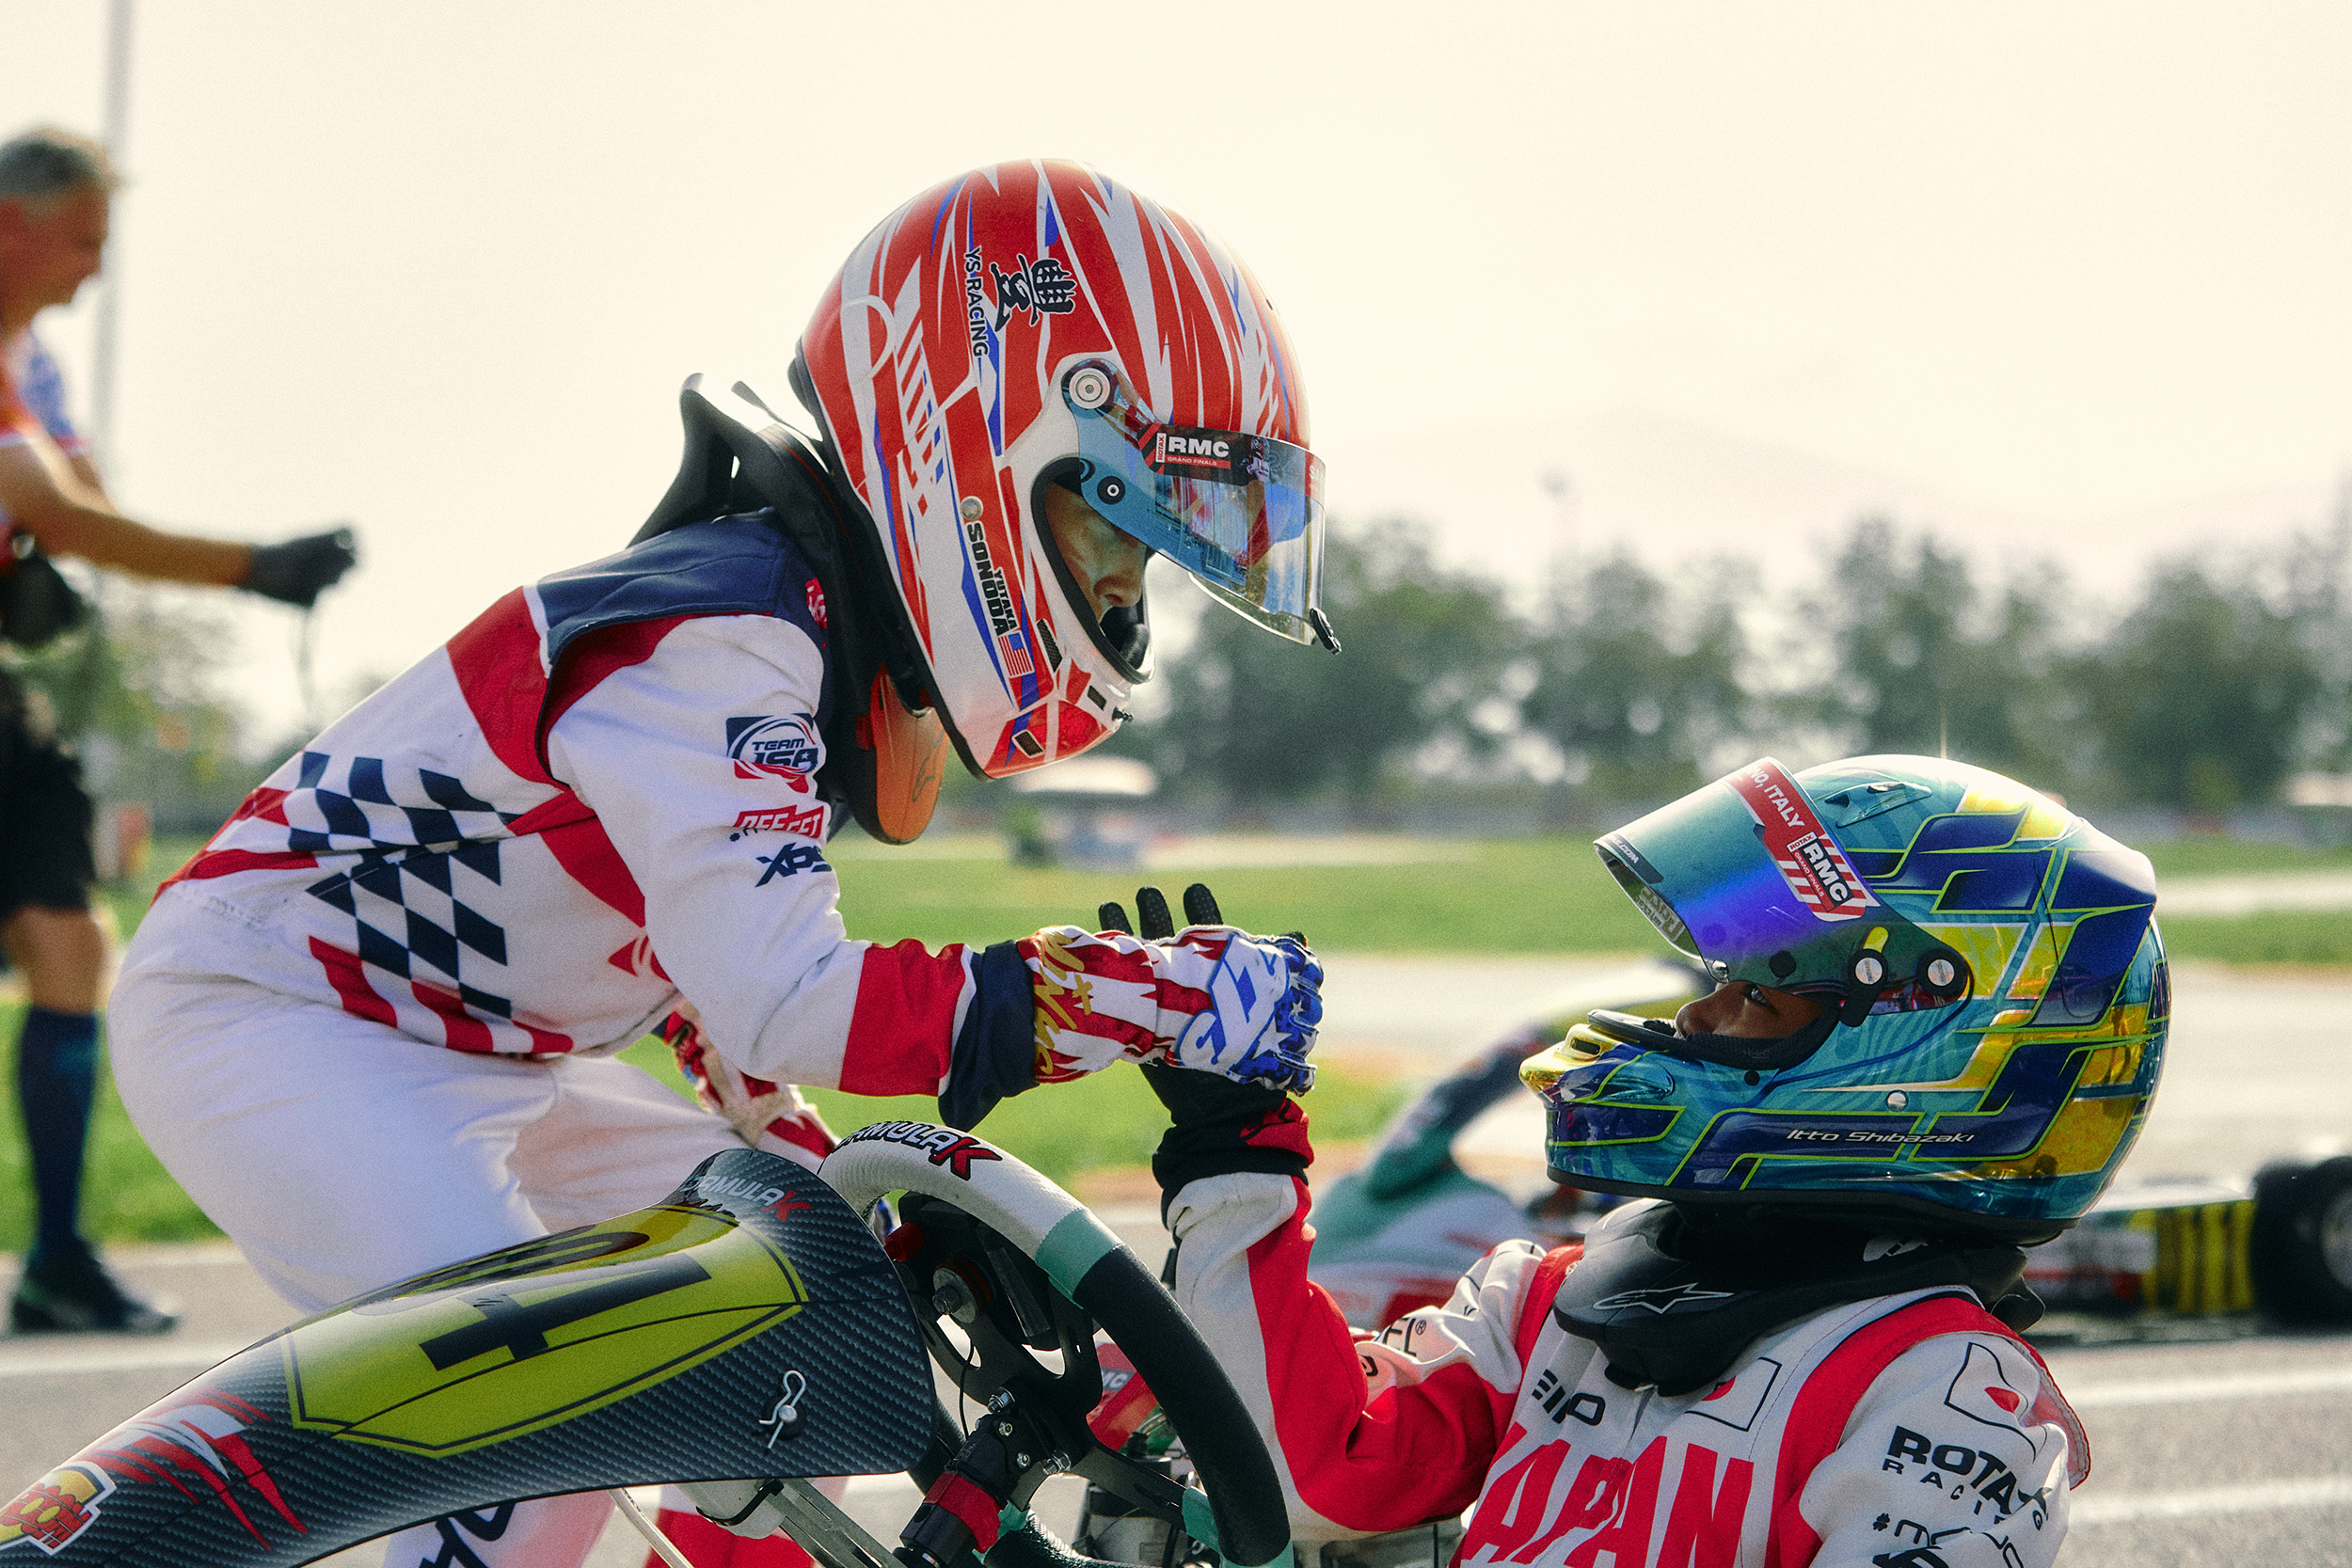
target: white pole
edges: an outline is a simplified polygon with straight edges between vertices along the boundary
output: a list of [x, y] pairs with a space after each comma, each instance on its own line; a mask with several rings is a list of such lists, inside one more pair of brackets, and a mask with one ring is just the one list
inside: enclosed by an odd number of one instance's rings
[[[94, 847], [101, 876], [117, 879], [125, 874], [114, 777], [115, 760], [113, 739], [96, 727], [94, 675], [103, 659], [110, 598], [106, 572], [91, 574], [91, 626], [86, 634], [81, 684], [91, 710], [83, 715], [82, 754], [97, 815]], [[119, 484], [119, 457], [114, 419], [119, 311], [122, 284], [119, 241], [111, 244], [98, 304], [94, 336], [89, 433], [94, 457], [103, 475]], [[109, 157], [119, 171], [124, 165], [129, 106], [130, 58], [135, 0], [109, 0], [103, 137]]]
[[[91, 439], [103, 471], [110, 473], [118, 465], [114, 420], [119, 311], [122, 284], [119, 241], [115, 242], [109, 257], [96, 315], [91, 389]], [[127, 137], [131, 51], [135, 0], [109, 0], [103, 142], [118, 169], [123, 166]]]

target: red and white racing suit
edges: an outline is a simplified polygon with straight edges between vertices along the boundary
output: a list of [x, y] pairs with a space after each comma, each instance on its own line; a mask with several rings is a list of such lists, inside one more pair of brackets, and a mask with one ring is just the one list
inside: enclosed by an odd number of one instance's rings
[[1965, 1291], [1913, 1291], [1819, 1311], [1749, 1345], [1712, 1386], [1677, 1398], [1612, 1383], [1597, 1345], [1565, 1330], [1550, 1306], [1579, 1250], [1504, 1242], [1462, 1279], [1449, 1303], [1409, 1314], [1375, 1338], [1357, 1338], [1307, 1273], [1307, 1184], [1284, 1176], [1231, 1173], [1189, 1181], [1171, 1199], [1168, 1221], [1179, 1241], [1176, 1292], [1267, 1433], [1299, 1540], [1399, 1529], [1472, 1509], [1457, 1561], [1585, 1568], [1801, 1568], [1809, 1563], [1927, 1568], [2039, 1568], [2053, 1561], [2065, 1529], [2067, 1490], [2089, 1470], [2080, 1427], [2038, 1357]]
[[540, 1058], [608, 1052], [632, 1042], [687, 994], [726, 1055], [754, 1074], [882, 1094], [936, 1092], [974, 980], [969, 954], [846, 940], [833, 871], [821, 856], [830, 813], [815, 793], [829, 677], [817, 581], [772, 530], [750, 517], [682, 529], [636, 550], [511, 592], [438, 651], [357, 706], [281, 768], [168, 885], [150, 919], [173, 927], [212, 920], [230, 973], [454, 1051]]
[[[165, 1164], [284, 1298], [309, 1311], [447, 1262], [659, 1201], [705, 1156], [739, 1143], [730, 1122], [610, 1057], [691, 998], [705, 1040], [746, 1077], [772, 1138], [821, 1156], [826, 1138], [788, 1085], [807, 1083], [870, 1094], [937, 1094], [964, 1027], [1017, 1028], [1025, 1057], [1031, 1030], [1029, 975], [1018, 958], [848, 940], [822, 848], [831, 822], [815, 786], [832, 689], [823, 596], [797, 552], [757, 516], [701, 523], [506, 595], [441, 648], [336, 721], [268, 780], [161, 894], [131, 946], [111, 1011], [112, 1057], [126, 1105]], [[533, 1504], [397, 1536], [389, 1561], [577, 1562], [609, 1509], [599, 1496]]]

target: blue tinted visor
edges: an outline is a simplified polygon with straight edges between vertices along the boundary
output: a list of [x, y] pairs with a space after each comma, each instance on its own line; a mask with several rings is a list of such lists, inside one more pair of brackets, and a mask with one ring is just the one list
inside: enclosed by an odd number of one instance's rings
[[1740, 979], [1784, 990], [1844, 984], [1847, 958], [1866, 942], [1903, 975], [1931, 940], [1872, 893], [1783, 766], [1767, 757], [1596, 841], [1602, 861], [1645, 915], [1677, 949], [1704, 962], [1717, 980]]
[[1324, 530], [1323, 463], [1304, 447], [1260, 435], [1164, 424], [1134, 402], [1123, 383], [1104, 372], [1111, 388], [1103, 406], [1089, 408], [1064, 390], [1077, 424], [1082, 496], [1099, 514], [1126, 534], [1184, 569], [1215, 597], [1248, 619], [1295, 642], [1316, 640], [1309, 613], [1317, 604]]

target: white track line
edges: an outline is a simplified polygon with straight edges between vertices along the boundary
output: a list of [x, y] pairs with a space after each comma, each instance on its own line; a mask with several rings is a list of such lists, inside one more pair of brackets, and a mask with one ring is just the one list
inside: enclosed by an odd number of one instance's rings
[[2074, 1501], [2069, 1510], [2070, 1526], [2092, 1526], [2158, 1519], [2352, 1504], [2352, 1477], [2324, 1477], [2264, 1482], [2206, 1490], [2083, 1497]]
[[29, 1376], [55, 1376], [184, 1368], [193, 1372], [203, 1370], [246, 1348], [251, 1339], [155, 1341], [63, 1347], [32, 1352], [20, 1351], [13, 1345], [0, 1346], [0, 1378]]
[[2246, 1372], [2222, 1376], [2163, 1379], [2072, 1386], [2060, 1380], [2070, 1404], [2078, 1410], [2207, 1402], [2219, 1401], [2352, 1391], [2352, 1366], [2329, 1365]]

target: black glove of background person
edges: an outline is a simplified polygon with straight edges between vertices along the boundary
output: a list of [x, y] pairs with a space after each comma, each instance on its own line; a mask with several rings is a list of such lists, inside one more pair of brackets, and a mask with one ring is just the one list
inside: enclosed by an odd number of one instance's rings
[[[1308, 1163], [1301, 1135], [1287, 1125], [1301, 1116], [1284, 1092], [1260, 1085], [1237, 1083], [1216, 1073], [1163, 1064], [1142, 1064], [1139, 1069], [1172, 1118], [1152, 1164], [1167, 1201], [1189, 1180], [1243, 1171], [1304, 1177]], [[1166, 899], [1157, 887], [1138, 888], [1136, 907], [1141, 928], [1129, 926], [1125, 912], [1115, 901], [1103, 904], [1098, 911], [1099, 927], [1162, 941], [1177, 931]], [[1183, 896], [1188, 926], [1224, 925], [1216, 901], [1203, 883], [1187, 886]]]
[[351, 529], [344, 527], [276, 544], [253, 546], [248, 573], [239, 586], [246, 591], [308, 610], [323, 590], [336, 583], [357, 562], [356, 541]]

